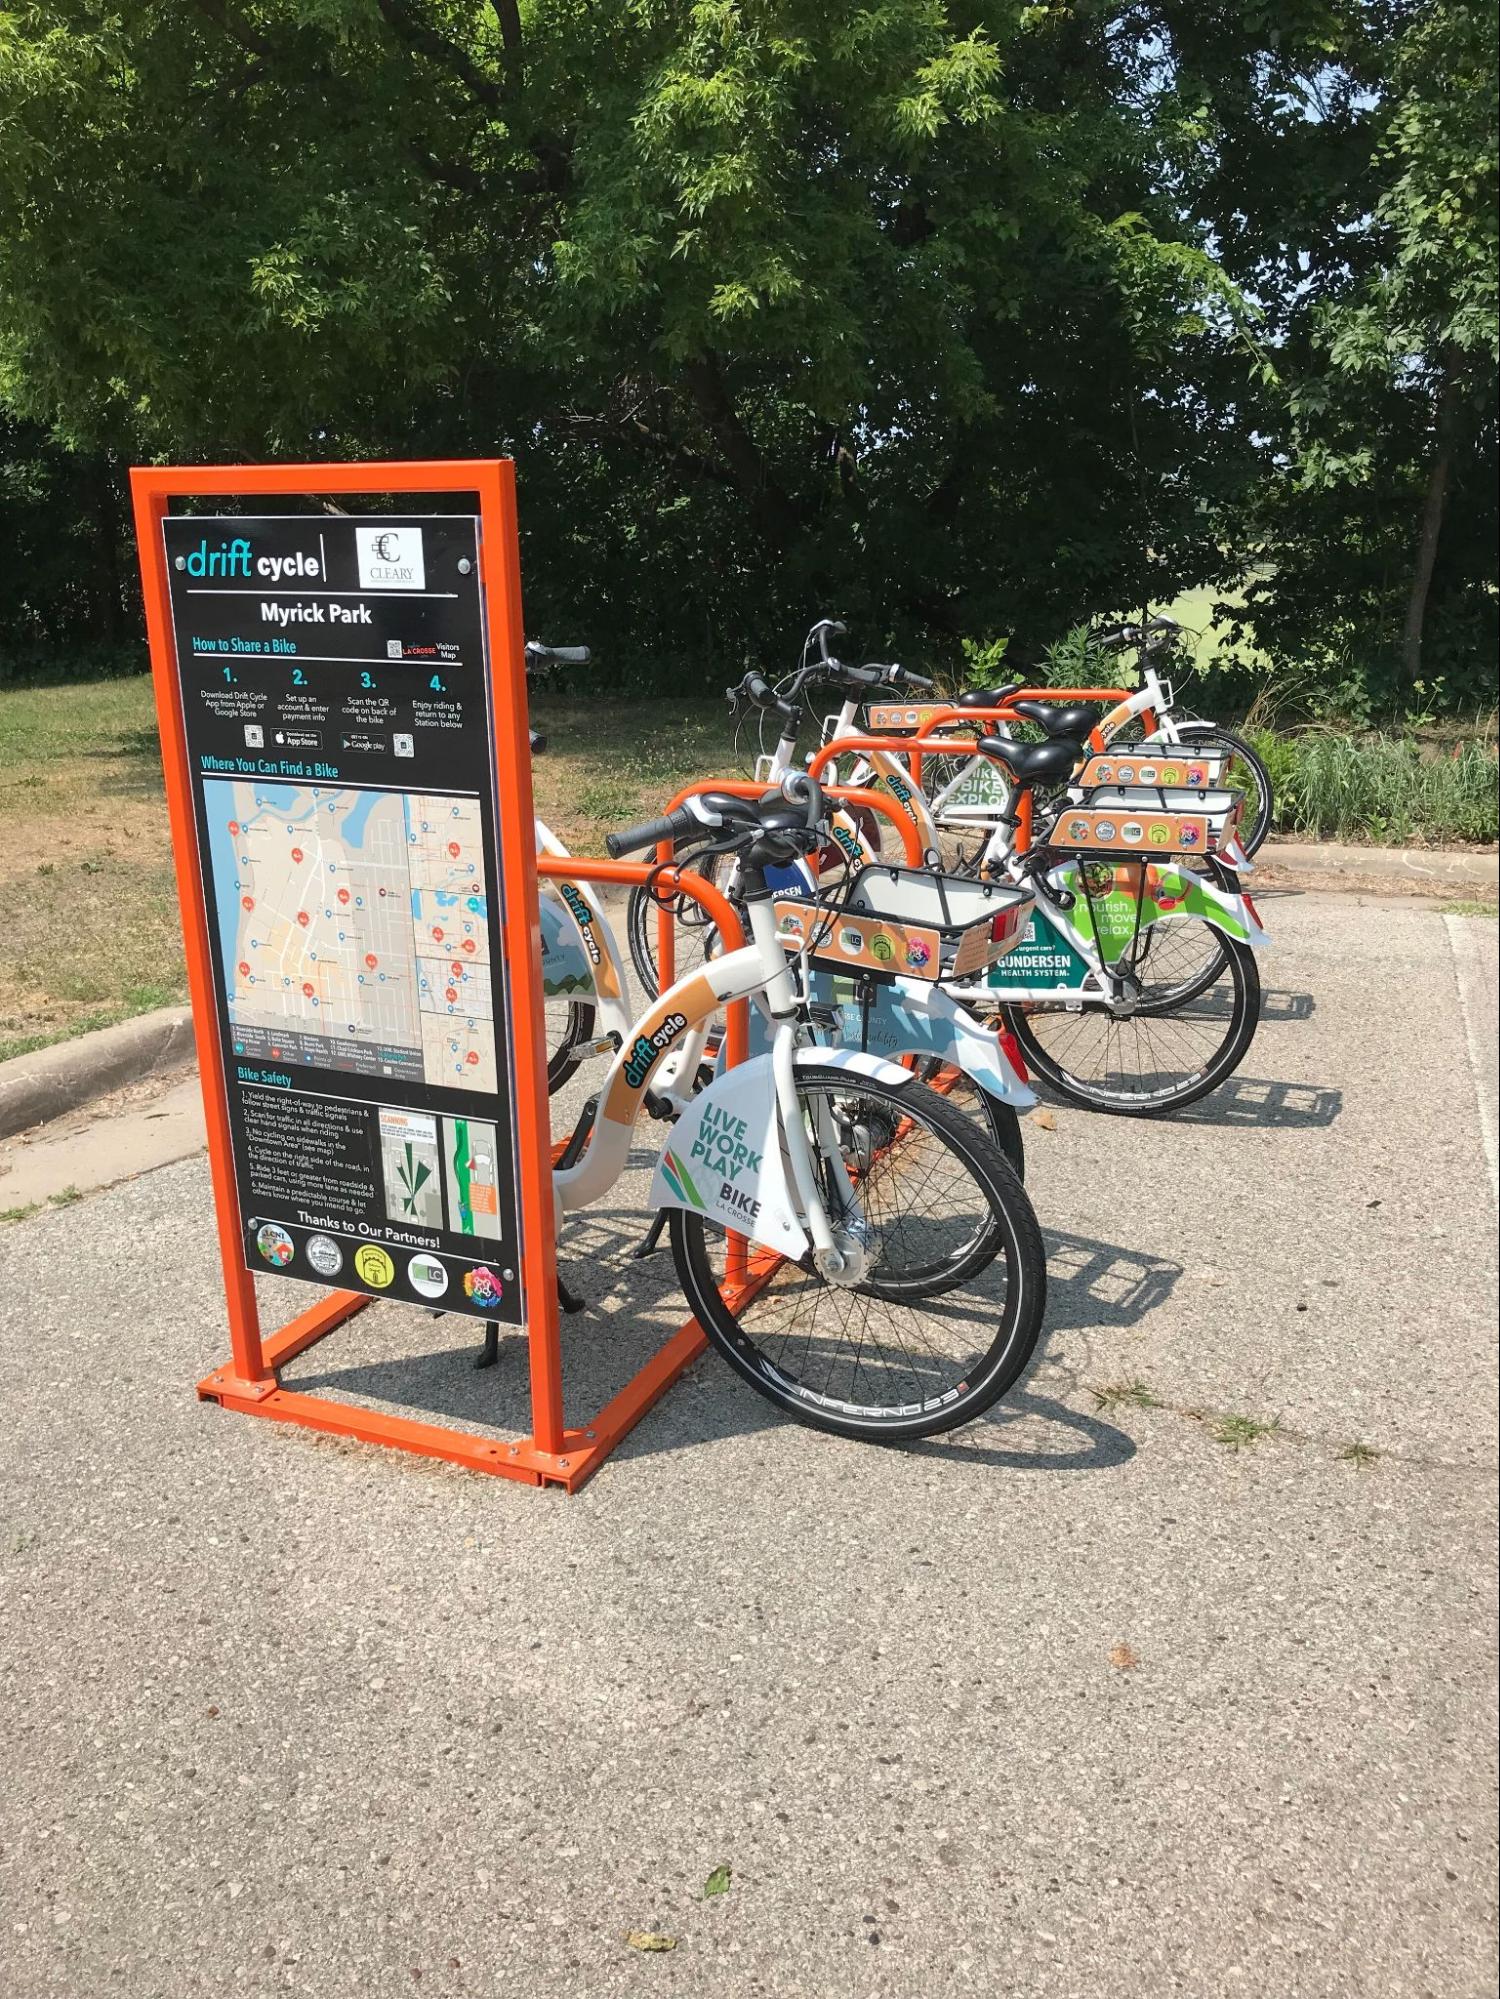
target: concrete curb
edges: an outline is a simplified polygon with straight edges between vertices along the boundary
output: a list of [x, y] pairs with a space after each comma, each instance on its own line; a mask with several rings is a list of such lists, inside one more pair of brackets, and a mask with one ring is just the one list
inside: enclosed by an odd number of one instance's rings
[[1492, 898], [1500, 887], [1500, 853], [1483, 849], [1399, 849], [1331, 843], [1300, 843], [1272, 838], [1268, 840], [1256, 857], [1257, 865], [1322, 878], [1342, 875], [1399, 882], [1409, 893], [1413, 888], [1441, 894], [1473, 888]]
[[154, 1072], [191, 1059], [194, 1047], [191, 1012], [184, 1006], [159, 1010], [0, 1064], [0, 1139], [62, 1115], [81, 1104]]
[[[191, 1013], [185, 1008], [167, 1008], [0, 1064], [0, 1139], [55, 1118], [122, 1085], [193, 1057]], [[1471, 890], [1490, 900], [1500, 891], [1500, 855], [1493, 851], [1450, 849], [1395, 849], [1326, 843], [1306, 844], [1272, 838], [1257, 855], [1257, 866], [1292, 877], [1308, 877], [1336, 889], [1341, 878], [1392, 882], [1408, 893], [1456, 894]]]

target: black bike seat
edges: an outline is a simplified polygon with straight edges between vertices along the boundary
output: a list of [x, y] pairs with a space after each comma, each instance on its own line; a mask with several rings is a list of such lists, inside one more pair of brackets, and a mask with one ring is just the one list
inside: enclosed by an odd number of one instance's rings
[[1079, 746], [1074, 741], [1051, 741], [1041, 744], [1027, 744], [1008, 738], [988, 736], [980, 739], [979, 750], [1002, 764], [1022, 787], [1061, 781], [1071, 774], [1080, 756]]
[[1088, 737], [1098, 718], [1098, 712], [1093, 706], [1078, 704], [1065, 706], [1034, 699], [1013, 702], [1014, 712], [1039, 725], [1049, 737]]
[[1023, 683], [1015, 682], [994, 689], [971, 689], [959, 695], [955, 705], [962, 708], [990, 708], [1003, 706]]

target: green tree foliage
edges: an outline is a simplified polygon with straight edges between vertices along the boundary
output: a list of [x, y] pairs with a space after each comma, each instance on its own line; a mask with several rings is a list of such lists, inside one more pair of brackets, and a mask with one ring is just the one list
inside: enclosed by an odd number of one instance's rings
[[1223, 148], [1224, 178], [1208, 197], [1222, 205], [1245, 196], [1247, 227], [1226, 239], [1226, 267], [1263, 301], [1276, 340], [1263, 359], [1254, 416], [1266, 465], [1237, 510], [1261, 573], [1240, 623], [1279, 667], [1283, 697], [1357, 717], [1409, 704], [1493, 702], [1496, 637], [1496, 445], [1497, 285], [1495, 16], [1492, 8], [1439, 0], [1418, 7], [1356, 10], [1328, 39], [1328, 64], [1302, 77], [1269, 76], [1268, 113]]
[[[865, 642], [957, 662], [961, 646], [1015, 633], [1020, 659], [1088, 613], [1237, 579], [1259, 553], [1275, 566], [1255, 634], [1282, 655], [1317, 576], [1304, 524], [1331, 509], [1322, 558], [1348, 562], [1378, 513], [1386, 592], [1331, 590], [1348, 656], [1412, 578], [1449, 334], [1432, 331], [1449, 279], [1414, 254], [1400, 342], [1383, 380], [1394, 427], [1370, 442], [1381, 463], [1345, 469], [1340, 410], [1372, 404], [1333, 316], [1381, 312], [1401, 225], [1379, 204], [1403, 171], [1449, 186], [1441, 95], [1423, 82], [1451, 59], [1446, 44], [1417, 52], [1424, 22], [1466, 10], [1293, 1], [1274, 10], [933, 0], [215, 0], [52, 0], [0, 10], [0, 403], [21, 427], [19, 451], [105, 469], [141, 456], [193, 460], [513, 453], [520, 464], [528, 618], [534, 630], [592, 640], [622, 676], [712, 682], [745, 654], [778, 658], [816, 611], [847, 616]], [[1477, 573], [1451, 528], [1472, 451], [1466, 373], [1428, 619], [1444, 618]], [[1399, 106], [1431, 99], [1432, 130], [1400, 123]], [[1402, 50], [1412, 79], [1385, 81]]]

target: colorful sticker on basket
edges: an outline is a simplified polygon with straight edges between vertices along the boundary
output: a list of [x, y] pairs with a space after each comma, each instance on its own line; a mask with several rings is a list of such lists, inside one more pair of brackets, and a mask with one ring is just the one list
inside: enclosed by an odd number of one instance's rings
[[913, 975], [931, 978], [938, 976], [939, 935], [928, 927], [898, 925], [886, 919], [841, 915], [835, 922], [824, 909], [780, 901], [774, 907], [778, 935], [788, 948], [800, 949], [811, 939], [813, 956], [820, 961], [832, 961], [884, 972], [907, 971]]
[[1136, 784], [1196, 790], [1208, 789], [1218, 781], [1223, 757], [1175, 758], [1160, 760], [1121, 759], [1116, 756], [1091, 758], [1075, 781], [1084, 789], [1105, 785], [1127, 785]]
[[933, 718], [945, 712], [943, 704], [908, 705], [876, 704], [867, 709], [868, 724], [872, 732], [912, 729], [923, 726]]
[[1212, 850], [1210, 822], [1206, 815], [1172, 813], [1121, 819], [1120, 815], [1079, 809], [1063, 815], [1051, 839], [1054, 845], [1086, 850], [1123, 846], [1140, 848], [1147, 847], [1166, 852]]

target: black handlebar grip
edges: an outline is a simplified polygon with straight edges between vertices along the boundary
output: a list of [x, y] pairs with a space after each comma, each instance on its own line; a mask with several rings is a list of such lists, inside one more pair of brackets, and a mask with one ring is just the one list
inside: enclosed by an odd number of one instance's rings
[[548, 740], [546, 736], [538, 733], [534, 730], [529, 730], [529, 739], [531, 754], [536, 755], [545, 752]]
[[747, 674], [743, 684], [747, 695], [752, 701], [761, 706], [769, 706], [774, 704], [776, 699], [774, 692], [762, 675], [752, 672]]
[[699, 821], [684, 807], [672, 813], [607, 836], [604, 843], [609, 856], [616, 859], [667, 840], [675, 841], [681, 834], [697, 827]]

